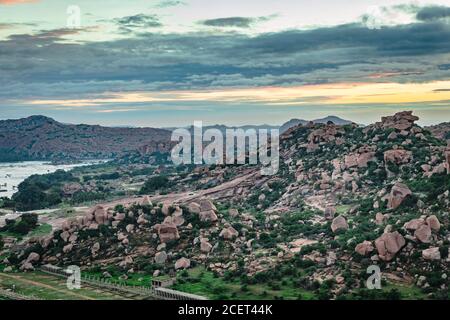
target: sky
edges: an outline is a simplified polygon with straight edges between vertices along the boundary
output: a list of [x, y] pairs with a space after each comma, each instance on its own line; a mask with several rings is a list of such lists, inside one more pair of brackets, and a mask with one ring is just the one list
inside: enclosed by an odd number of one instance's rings
[[62, 122], [95, 124], [163, 127], [184, 126], [200, 120], [207, 124], [280, 124], [292, 118], [312, 119], [334, 115], [361, 123], [376, 122], [382, 116], [405, 110], [412, 110], [421, 118], [420, 124], [427, 125], [450, 120], [450, 0], [410, 1], [396, 0], [129, 0], [0, 0], [0, 119], [18, 118], [41, 114]]

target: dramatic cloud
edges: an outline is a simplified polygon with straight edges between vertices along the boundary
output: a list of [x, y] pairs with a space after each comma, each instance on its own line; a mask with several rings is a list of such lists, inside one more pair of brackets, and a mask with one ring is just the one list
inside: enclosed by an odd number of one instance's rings
[[256, 18], [246, 17], [230, 17], [214, 19], [206, 20], [199, 22], [202, 24], [206, 26], [215, 27], [231, 27], [244, 28], [248, 28], [253, 24], [259, 22], [264, 22], [269, 20], [273, 18], [275, 16], [271, 16], [267, 17], [260, 17]]
[[129, 32], [137, 28], [155, 28], [163, 26], [159, 19], [156, 15], [151, 15], [139, 14], [137, 15], [129, 16], [118, 18], [114, 20], [116, 24], [118, 24], [122, 31], [127, 31]]
[[154, 6], [157, 8], [167, 8], [181, 5], [185, 5], [186, 4], [184, 1], [176, 0], [165, 0], [161, 1]]
[[[132, 94], [142, 92], [212, 90], [218, 92], [241, 88], [284, 87], [340, 83], [393, 83], [406, 84], [398, 88], [406, 92], [411, 83], [425, 84], [450, 78], [448, 59], [450, 52], [450, 29], [447, 23], [432, 21], [370, 30], [361, 24], [349, 24], [333, 27], [304, 30], [292, 30], [253, 36], [236, 33], [194, 33], [178, 34], [140, 33], [124, 39], [109, 41], [80, 43], [68, 43], [60, 40], [67, 36], [80, 31], [63, 29], [44, 31], [30, 35], [15, 35], [0, 43], [0, 101], [42, 101], [54, 106], [50, 101], [70, 100], [73, 107], [92, 104], [121, 105], [121, 109], [127, 109], [129, 103], [161, 103], [161, 100], [144, 100]], [[152, 24], [152, 20], [142, 17], [131, 16], [120, 19], [120, 25], [144, 27]], [[420, 91], [420, 98], [435, 102], [443, 97], [444, 92], [429, 95], [428, 91], [438, 90], [447, 86], [429, 88], [424, 85], [424, 91]], [[303, 104], [312, 102], [308, 99], [299, 99], [285, 103]], [[238, 92], [243, 102], [246, 96], [251, 96], [251, 90]], [[115, 93], [123, 93], [123, 99], [114, 99], [107, 97]], [[396, 101], [410, 101], [406, 93]], [[227, 99], [226, 95], [217, 94], [218, 99]], [[365, 102], [369, 101], [376, 98], [363, 98]], [[319, 101], [332, 101], [326, 97]], [[414, 99], [419, 97], [417, 89]], [[349, 102], [341, 98], [340, 103]]]
[[222, 18], [206, 20], [201, 22], [203, 25], [217, 27], [235, 27], [246, 28], [250, 27], [250, 24], [254, 22], [254, 18], [238, 17], [229, 17], [227, 18]]
[[421, 9], [417, 14], [417, 19], [423, 21], [432, 21], [441, 19], [450, 18], [450, 7], [438, 6], [429, 6]]

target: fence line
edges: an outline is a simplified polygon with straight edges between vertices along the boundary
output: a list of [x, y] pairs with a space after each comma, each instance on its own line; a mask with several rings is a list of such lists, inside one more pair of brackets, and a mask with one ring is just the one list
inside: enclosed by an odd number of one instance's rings
[[[175, 290], [160, 287], [130, 286], [115, 283], [108, 280], [89, 275], [83, 275], [81, 278], [81, 282], [89, 285], [106, 288], [110, 290], [124, 292], [147, 297], [151, 297], [155, 299], [168, 300], [208, 300], [205, 297], [182, 292]], [[41, 271], [66, 278], [72, 275], [63, 269], [52, 265], [45, 265], [40, 268]]]
[[43, 300], [39, 298], [38, 298], [34, 296], [27, 296], [19, 293], [6, 290], [2, 289], [0, 289], [0, 296], [1, 296], [14, 300]]

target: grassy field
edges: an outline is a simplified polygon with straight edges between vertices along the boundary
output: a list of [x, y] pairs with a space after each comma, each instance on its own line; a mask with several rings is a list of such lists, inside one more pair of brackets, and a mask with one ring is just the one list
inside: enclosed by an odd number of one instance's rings
[[122, 296], [99, 289], [83, 285], [80, 290], [69, 290], [66, 285], [66, 280], [62, 278], [50, 275], [36, 271], [38, 272], [20, 273], [14, 273], [8, 274], [4, 273], [0, 273], [0, 287], [4, 289], [14, 289], [14, 291], [24, 295], [37, 297], [46, 300], [125, 300]]
[[214, 276], [212, 272], [207, 271], [202, 267], [197, 267], [187, 271], [188, 277], [181, 275], [179, 277], [179, 281], [174, 287], [174, 289], [190, 293], [202, 295], [206, 296], [211, 299], [250, 299], [254, 300], [273, 299], [300, 299], [309, 300], [314, 299], [314, 294], [305, 290], [300, 289], [296, 287], [289, 281], [282, 285], [281, 282], [277, 284], [279, 288], [275, 289], [267, 284], [259, 284], [242, 286], [239, 281], [226, 282], [223, 278]]

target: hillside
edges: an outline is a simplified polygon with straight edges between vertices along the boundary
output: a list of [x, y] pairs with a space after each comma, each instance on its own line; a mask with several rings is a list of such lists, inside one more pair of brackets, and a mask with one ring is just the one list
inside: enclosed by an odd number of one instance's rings
[[[8, 258], [12, 269], [31, 270], [41, 264], [49, 263], [65, 266], [74, 263], [82, 266], [84, 270], [126, 279], [134, 275], [154, 277], [178, 273], [174, 288], [214, 298], [363, 299], [448, 299], [448, 278], [450, 223], [450, 151], [446, 143], [414, 123], [419, 119], [410, 112], [401, 112], [363, 128], [356, 125], [312, 124], [290, 128], [281, 138], [280, 169], [275, 176], [261, 176], [258, 166], [218, 166], [191, 168], [156, 168], [142, 190], [143, 196], [125, 198], [100, 204], [84, 214], [65, 221], [53, 235], [31, 240], [26, 247], [18, 250]], [[367, 267], [378, 265], [382, 273], [382, 290], [366, 290]], [[162, 175], [168, 178], [164, 181], [154, 180]]]
[[156, 150], [159, 143], [166, 143], [170, 138], [170, 134], [167, 130], [148, 128], [117, 128], [83, 124], [77, 125], [63, 124], [45, 116], [31, 116], [31, 117], [15, 120], [6, 120], [0, 121], [0, 161], [31, 160], [68, 160], [102, 158], [109, 158], [146, 146], [151, 146], [151, 150]]

